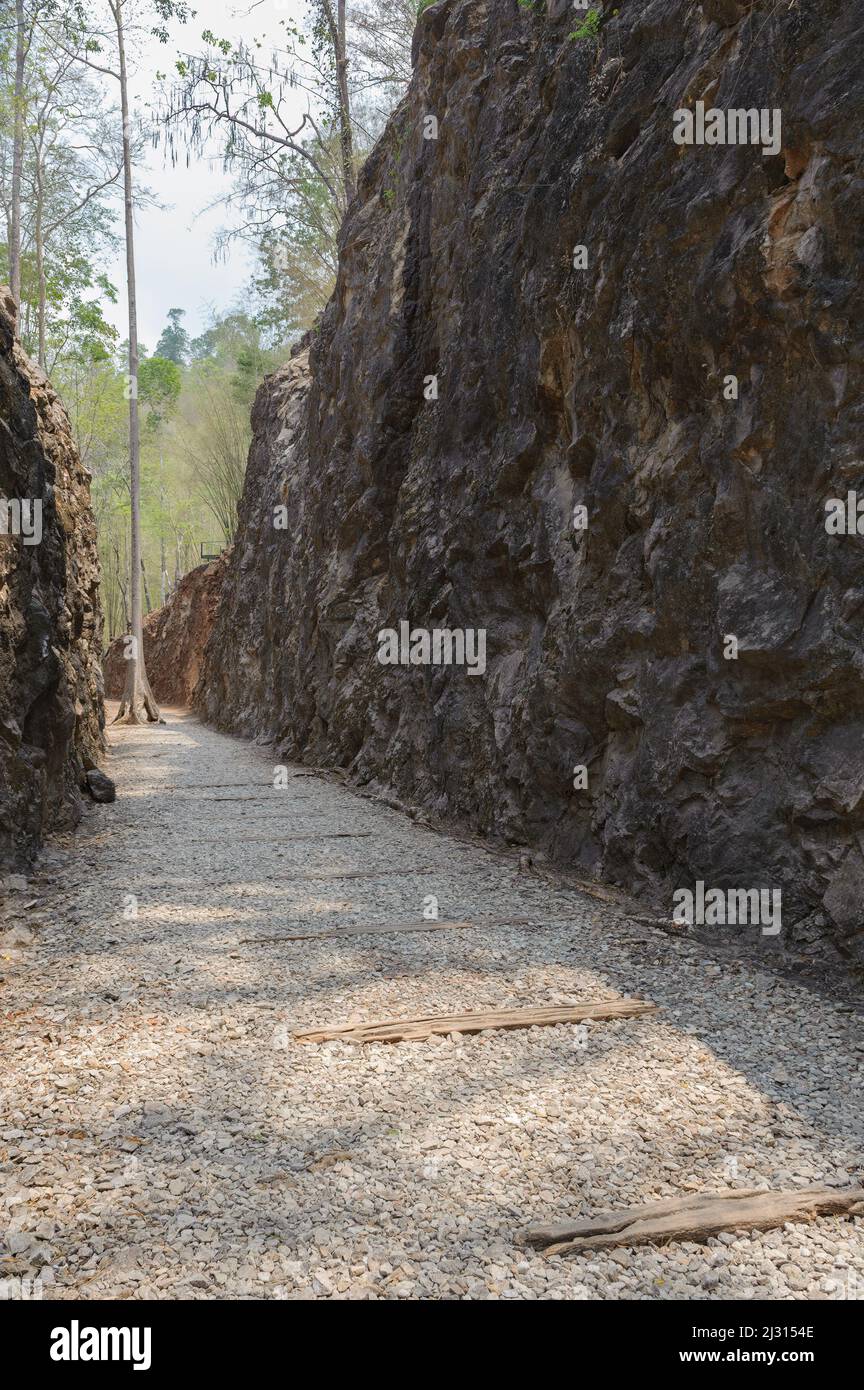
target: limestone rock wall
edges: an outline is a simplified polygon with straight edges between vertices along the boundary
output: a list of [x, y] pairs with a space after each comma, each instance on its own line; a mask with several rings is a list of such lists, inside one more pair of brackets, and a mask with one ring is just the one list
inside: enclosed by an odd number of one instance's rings
[[[152, 691], [157, 701], [168, 705], [189, 706], [200, 674], [205, 646], [210, 634], [230, 553], [225, 550], [218, 559], [198, 566], [183, 576], [165, 604], [145, 616], [143, 626], [145, 664]], [[120, 700], [125, 677], [124, 640], [121, 635], [110, 644], [102, 661], [106, 697]]]
[[[260, 390], [240, 528], [200, 688], [200, 709], [222, 728], [273, 739], [287, 755], [348, 768], [354, 778], [486, 832], [535, 846], [556, 862], [642, 891], [667, 905], [676, 885], [782, 887], [786, 942], [823, 938], [851, 959], [864, 945], [864, 539], [825, 532], [825, 500], [864, 485], [864, 304], [862, 300], [862, 8], [839, 0], [808, 6], [725, 0], [621, 0], [606, 9], [599, 40], [577, 39], [569, 6], [522, 8], [513, 0], [438, 0], [417, 23], [414, 82], [364, 169], [343, 234], [337, 287], [310, 346]], [[377, 633], [404, 620], [413, 626], [486, 629], [488, 666], [482, 678], [457, 667], [379, 665]], [[676, 145], [673, 112], [704, 107], [781, 110], [782, 135], [776, 155], [750, 145]], [[287, 505], [288, 529], [273, 527], [275, 506]], [[587, 768], [588, 787], [574, 791], [574, 767]]]
[[[95, 765], [103, 749], [104, 712], [100, 658], [102, 619], [99, 595], [100, 576], [88, 473], [80, 461], [65, 410], [44, 375], [27, 358], [14, 337], [8, 292], [0, 289], [0, 508], [4, 508], [0, 531], [0, 868], [22, 868], [34, 855], [45, 829], [73, 824], [80, 815], [80, 788], [85, 762]], [[26, 540], [5, 508], [7, 502], [26, 501], [30, 509]]]

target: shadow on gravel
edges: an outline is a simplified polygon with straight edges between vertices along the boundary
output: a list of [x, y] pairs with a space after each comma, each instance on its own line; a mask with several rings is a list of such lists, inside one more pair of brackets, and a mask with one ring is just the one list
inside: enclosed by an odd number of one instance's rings
[[[135, 813], [117, 829], [148, 832], [155, 843], [116, 857], [102, 838], [107, 820], [91, 821], [80, 848], [103, 856], [98, 910], [40, 954], [70, 1022], [48, 1027], [53, 1049], [75, 1046], [81, 1067], [76, 1089], [55, 1091], [56, 1126], [85, 1136], [56, 1150], [58, 1158], [102, 1168], [109, 1153], [123, 1181], [81, 1203], [68, 1242], [98, 1228], [114, 1255], [123, 1244], [179, 1251], [178, 1283], [204, 1268], [210, 1277], [238, 1241], [254, 1265], [266, 1240], [295, 1252], [312, 1217], [336, 1246], [418, 1250], [439, 1235], [440, 1197], [460, 1201], [447, 1236], [451, 1246], [513, 1247], [515, 1233], [530, 1220], [629, 1205], [678, 1191], [748, 1184], [748, 1172], [793, 1174], [785, 1185], [808, 1185], [794, 1170], [803, 1155], [832, 1182], [837, 1146], [860, 1136], [861, 1060], [851, 1010], [739, 960], [718, 964], [695, 943], [675, 941], [573, 893], [573, 925], [541, 930], [472, 930], [242, 946], [236, 938], [376, 916], [416, 917], [419, 905], [392, 907], [398, 881], [329, 880], [295, 888], [254, 877], [260, 852], [216, 882], [207, 855], [193, 855], [201, 881], [191, 895], [157, 885], [188, 852], [182, 832], [161, 849], [148, 807], [165, 809], [171, 793], [134, 796]], [[379, 1047], [323, 1049], [290, 1041], [290, 1026], [343, 1021], [358, 1007], [370, 1019], [462, 1010], [469, 995], [503, 1007], [550, 1002], [551, 979], [556, 992], [577, 1000], [592, 992], [641, 995], [660, 1005], [658, 1016], [591, 1027], [586, 1052], [576, 1050], [569, 1027]], [[390, 844], [389, 858], [416, 873], [433, 852], [442, 861], [433, 871], [446, 886], [447, 915], [461, 916], [491, 866], [485, 855], [364, 803], [359, 809]], [[187, 1198], [159, 1184], [196, 1170], [202, 1175], [199, 1221], [212, 1235], [212, 1252], [193, 1260], [180, 1236]], [[500, 872], [486, 902], [504, 894], [517, 916], [536, 916], [545, 891], [536, 881], [514, 882]], [[217, 783], [219, 735], [190, 732], [185, 716], [180, 731]], [[135, 882], [142, 895], [139, 921], [123, 923], [103, 899]], [[135, 764], [182, 780], [189, 770], [154, 746]], [[31, 1078], [6, 1070], [15, 1108], [28, 1109]], [[224, 865], [243, 830], [239, 815], [226, 830]], [[523, 1210], [517, 1193], [540, 1192], [540, 1209]], [[549, 892], [550, 915], [564, 916], [560, 895]], [[261, 752], [243, 744], [256, 770], [267, 765]], [[416, 851], [399, 842], [402, 828], [416, 837]], [[648, 1256], [632, 1255], [633, 1266], [648, 1271]], [[126, 746], [110, 766], [136, 756]], [[674, 1246], [660, 1256], [674, 1265]]]

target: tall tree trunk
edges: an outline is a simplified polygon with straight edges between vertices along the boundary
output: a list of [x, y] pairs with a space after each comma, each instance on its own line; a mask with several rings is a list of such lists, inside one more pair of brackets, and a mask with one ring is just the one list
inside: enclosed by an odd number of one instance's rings
[[130, 585], [132, 648], [127, 664], [124, 688], [116, 720], [125, 718], [125, 722], [133, 724], [159, 720], [159, 711], [151, 691], [145, 668], [143, 639], [140, 492], [140, 428], [137, 393], [139, 364], [133, 228], [133, 198], [130, 123], [123, 23], [123, 0], [108, 0], [116, 24], [120, 75], [124, 181], [125, 229], [129, 329], [129, 415], [131, 526]]
[[21, 189], [24, 148], [24, 80], [25, 58], [24, 25], [24, 0], [16, 0], [16, 39], [11, 190], [11, 205], [9, 227], [9, 261], [11, 294], [17, 310], [20, 304], [21, 286]]
[[145, 563], [142, 554], [141, 561], [141, 571], [144, 589], [144, 595], [146, 607], [146, 612], [149, 614], [152, 610], [152, 606], [147, 579]]
[[44, 251], [43, 224], [44, 190], [43, 186], [44, 178], [41, 150], [37, 152], [36, 173], [35, 244], [38, 287], [38, 308], [37, 313], [38, 335], [38, 364], [43, 371], [47, 371], [46, 328], [46, 281]]
[[339, 89], [340, 115], [340, 130], [346, 210], [355, 192], [353, 144], [347, 70], [348, 66], [346, 43], [346, 0], [337, 0], [337, 48], [336, 55]]
[[166, 564], [166, 553], [164, 527], [165, 521], [164, 459], [160, 451], [160, 606], [164, 606], [167, 597], [168, 579]]
[[[131, 627], [126, 588], [123, 582], [122, 576], [125, 571], [125, 555], [123, 565], [121, 565], [118, 547], [114, 542], [113, 546], [116, 568], [116, 580], [122, 606], [122, 632], [129, 632]], [[111, 636], [117, 635], [116, 630]]]

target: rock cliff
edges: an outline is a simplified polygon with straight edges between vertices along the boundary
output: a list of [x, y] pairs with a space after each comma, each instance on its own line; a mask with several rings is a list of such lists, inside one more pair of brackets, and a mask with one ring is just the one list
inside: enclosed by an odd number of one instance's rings
[[[204, 650], [211, 631], [230, 551], [225, 550], [217, 560], [198, 566], [181, 578], [176, 588], [163, 606], [146, 615], [143, 625], [145, 665], [155, 700], [169, 705], [189, 706], [201, 671]], [[106, 697], [120, 700], [125, 675], [124, 656], [124, 639], [121, 635], [110, 644], [103, 659], [103, 671]]]
[[[221, 728], [272, 739], [287, 755], [350, 769], [353, 778], [485, 832], [535, 846], [555, 862], [642, 891], [668, 906], [678, 885], [783, 888], [784, 944], [828, 940], [848, 959], [862, 955], [864, 848], [864, 538], [827, 532], [825, 504], [864, 481], [862, 445], [862, 8], [838, 0], [811, 6], [726, 0], [616, 0], [594, 36], [572, 37], [584, 17], [558, 3], [525, 9], [514, 0], [438, 0], [418, 21], [413, 84], [365, 167], [343, 232], [337, 288], [309, 344], [260, 389], [239, 531], [200, 689], [200, 709]], [[487, 668], [378, 662], [380, 630], [485, 629]], [[713, 109], [782, 117], [762, 144], [676, 143], [676, 110], [697, 127]]]
[[46, 828], [72, 825], [80, 817], [80, 791], [85, 767], [93, 767], [103, 747], [104, 722], [100, 657], [102, 623], [95, 525], [90, 504], [89, 474], [81, 464], [65, 410], [42, 373], [26, 357], [14, 337], [7, 291], [0, 290], [0, 867], [23, 868], [34, 855]]

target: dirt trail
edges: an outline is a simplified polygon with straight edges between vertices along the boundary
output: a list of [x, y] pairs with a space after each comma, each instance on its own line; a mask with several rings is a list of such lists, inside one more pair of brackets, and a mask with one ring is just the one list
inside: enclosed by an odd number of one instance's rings
[[[715, 964], [693, 943], [674, 940], [581, 895], [552, 888], [474, 846], [418, 826], [405, 816], [312, 775], [273, 787], [273, 758], [261, 749], [217, 734], [179, 711], [166, 711], [166, 728], [111, 730], [118, 802], [92, 809], [71, 843], [49, 851], [32, 882], [41, 906], [21, 912], [38, 926], [33, 944], [0, 957], [0, 1240], [5, 1274], [42, 1271], [45, 1297], [821, 1298], [864, 1294], [864, 1222], [827, 1219], [808, 1227], [572, 1259], [547, 1259], [519, 1243], [521, 1226], [719, 1187], [843, 1185], [860, 1178], [862, 1150], [856, 1130], [863, 1055], [851, 1011], [744, 963]], [[632, 1019], [389, 1045], [297, 1044], [292, 1028], [483, 1008], [552, 1005], [630, 994], [655, 1000], [659, 1013]], [[420, 919], [431, 894], [443, 920], [516, 916], [560, 925], [400, 933], [257, 943], [247, 938]]]

